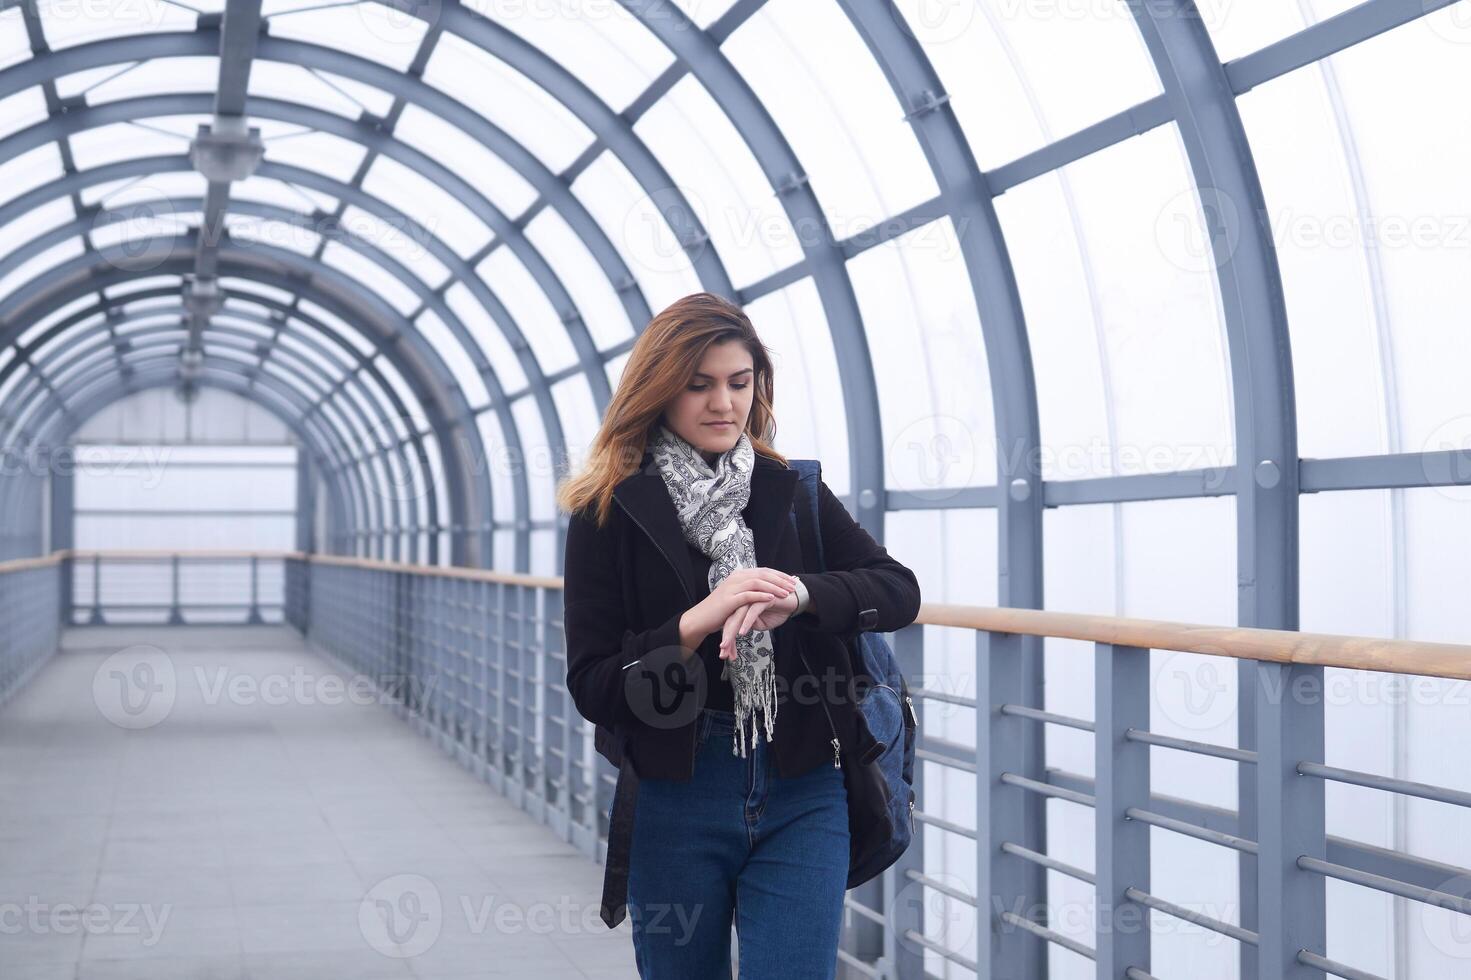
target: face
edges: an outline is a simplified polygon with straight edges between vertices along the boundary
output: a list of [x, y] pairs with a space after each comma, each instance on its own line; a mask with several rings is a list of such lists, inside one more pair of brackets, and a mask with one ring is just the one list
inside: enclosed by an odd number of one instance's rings
[[[754, 370], [751, 354], [741, 342], [732, 340], [711, 345], [704, 355], [687, 387], [670, 402], [663, 414], [663, 422], [675, 433], [700, 450], [708, 465], [736, 444], [745, 428], [753, 400]], [[708, 424], [717, 421], [729, 422], [724, 425]]]

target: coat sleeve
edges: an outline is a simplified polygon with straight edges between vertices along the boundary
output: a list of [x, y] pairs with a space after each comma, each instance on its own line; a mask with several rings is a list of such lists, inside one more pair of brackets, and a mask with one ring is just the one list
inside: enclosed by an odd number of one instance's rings
[[640, 721], [625, 692], [629, 669], [638, 664], [637, 673], [664, 678], [666, 662], [682, 662], [679, 631], [680, 612], [652, 628], [636, 631], [627, 623], [621, 585], [622, 579], [614, 524], [599, 529], [592, 518], [580, 512], [571, 517], [567, 533], [564, 566], [563, 616], [566, 647], [566, 686], [580, 714], [589, 721], [609, 727]]
[[[851, 515], [823, 481], [818, 481], [819, 519], [826, 571], [800, 574], [816, 609], [793, 618], [791, 623], [820, 632], [851, 634], [865, 630], [890, 633], [911, 624], [917, 617], [922, 598], [915, 573], [888, 554]], [[875, 609], [876, 621], [865, 627], [860, 620], [860, 610]]]

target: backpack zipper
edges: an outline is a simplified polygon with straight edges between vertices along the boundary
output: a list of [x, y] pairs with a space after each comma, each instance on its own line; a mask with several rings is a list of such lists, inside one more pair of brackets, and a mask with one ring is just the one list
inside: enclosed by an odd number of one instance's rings
[[[680, 585], [689, 607], [694, 604], [694, 599], [688, 584], [670, 555], [664, 549], [660, 543], [623, 503], [615, 497], [616, 501], [631, 521], [645, 534], [668, 563]], [[695, 723], [691, 725], [690, 744], [691, 772], [694, 766], [694, 757], [697, 751], [698, 732], [700, 727], [697, 716]], [[698, 650], [691, 655], [698, 658]], [[629, 663], [624, 669], [633, 665]], [[640, 662], [636, 659], [633, 663]]]
[[[834, 750], [834, 768], [841, 768], [840, 753], [840, 744], [826, 701], [821, 699], [821, 704], [833, 737], [830, 741]], [[799, 649], [798, 653], [808, 674], [813, 674], [805, 657], [805, 653]]]

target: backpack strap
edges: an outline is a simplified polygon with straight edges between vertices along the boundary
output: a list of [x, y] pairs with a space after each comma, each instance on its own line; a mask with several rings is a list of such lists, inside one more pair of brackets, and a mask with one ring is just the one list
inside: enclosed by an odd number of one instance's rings
[[[820, 529], [818, 494], [821, 466], [820, 461], [815, 459], [789, 459], [790, 468], [797, 470], [799, 476], [791, 518], [799, 540], [815, 571], [826, 571]], [[805, 538], [803, 532], [803, 524], [806, 530]]]

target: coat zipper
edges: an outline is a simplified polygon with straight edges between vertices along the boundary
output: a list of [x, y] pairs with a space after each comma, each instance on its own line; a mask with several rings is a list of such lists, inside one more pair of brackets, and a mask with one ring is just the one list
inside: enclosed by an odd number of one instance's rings
[[[822, 699], [821, 704], [833, 737], [830, 741], [834, 751], [834, 768], [841, 768], [840, 755], [840, 743], [826, 702]], [[799, 649], [799, 655], [808, 674], [812, 676], [812, 671], [805, 657], [805, 653]]]
[[[672, 558], [664, 549], [660, 543], [623, 503], [614, 498], [629, 518], [649, 539], [669, 564], [679, 582], [689, 607], [695, 603], [690, 588]], [[700, 727], [697, 717], [696, 723], [691, 725], [690, 744], [691, 773], [693, 773], [694, 757], [697, 750], [698, 731]], [[692, 656], [698, 657], [698, 650]]]

